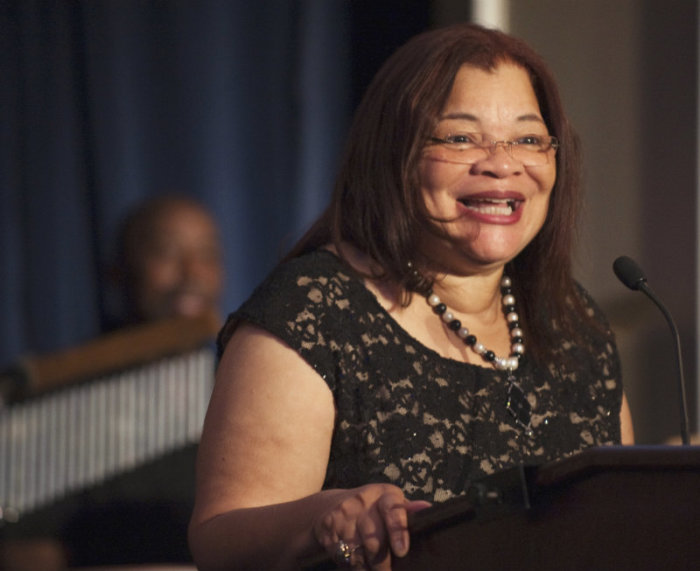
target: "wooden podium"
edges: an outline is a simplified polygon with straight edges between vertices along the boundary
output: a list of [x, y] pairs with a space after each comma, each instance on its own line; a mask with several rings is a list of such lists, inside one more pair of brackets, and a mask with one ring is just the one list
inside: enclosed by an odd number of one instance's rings
[[[587, 571], [700, 570], [700, 446], [594, 448], [564, 460], [535, 468], [522, 468], [487, 478], [473, 486], [469, 494], [415, 514], [411, 524], [411, 550], [405, 558], [393, 560], [393, 571], [455, 570], [520, 571], [576, 570]], [[325, 563], [315, 569], [330, 569]]]

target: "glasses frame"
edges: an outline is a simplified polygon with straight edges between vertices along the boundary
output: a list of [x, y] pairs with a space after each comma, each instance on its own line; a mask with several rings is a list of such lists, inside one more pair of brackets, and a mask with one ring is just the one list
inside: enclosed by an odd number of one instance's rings
[[[478, 133], [464, 133], [463, 135], [478, 139], [484, 139], [479, 142], [475, 142], [469, 143], [470, 147], [462, 149], [457, 147], [465, 144], [448, 140], [453, 135], [448, 135], [444, 138], [433, 136], [428, 137], [428, 140], [434, 144], [442, 145], [451, 152], [460, 154], [466, 151], [475, 150], [485, 151], [487, 156], [496, 152], [497, 147], [501, 145], [511, 158], [517, 160], [527, 166], [541, 166], [548, 163], [548, 161], [529, 164], [520, 158], [514, 156], [512, 152], [515, 147], [525, 144], [512, 140], [486, 140], [482, 134]], [[557, 151], [561, 146], [557, 137], [549, 135], [543, 138], [548, 142], [545, 149], [540, 149], [535, 151], [527, 150], [532, 156], [545, 155], [552, 150]], [[470, 161], [465, 160], [463, 164], [472, 164], [481, 159], [476, 158]]]

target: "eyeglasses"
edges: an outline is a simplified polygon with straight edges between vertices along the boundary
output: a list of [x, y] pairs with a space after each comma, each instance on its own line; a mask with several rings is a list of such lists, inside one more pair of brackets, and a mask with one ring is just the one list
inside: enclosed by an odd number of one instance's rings
[[526, 166], [540, 166], [549, 163], [549, 151], [558, 149], [560, 144], [557, 138], [553, 136], [528, 135], [509, 141], [490, 141], [483, 133], [460, 133], [458, 134], [450, 134], [443, 138], [434, 136], [429, 137], [429, 141], [442, 147], [448, 154], [448, 159], [460, 163], [471, 164], [484, 159], [499, 146], [502, 146], [511, 157]]

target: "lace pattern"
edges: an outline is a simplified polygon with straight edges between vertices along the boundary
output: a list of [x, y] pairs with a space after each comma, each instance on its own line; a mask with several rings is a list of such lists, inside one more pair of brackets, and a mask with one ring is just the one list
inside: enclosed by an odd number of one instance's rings
[[[563, 338], [556, 350], [557, 360], [539, 367], [525, 355], [517, 372], [518, 380], [533, 408], [531, 438], [518, 428], [505, 407], [507, 388], [506, 373], [445, 358], [411, 337], [385, 310], [357, 276], [330, 252], [317, 251], [280, 265], [228, 321], [219, 339], [222, 348], [241, 319], [261, 326], [288, 344], [318, 372], [332, 390], [336, 406], [336, 423], [324, 487], [353, 487], [372, 482], [391, 482], [401, 487], [409, 498], [441, 502], [464, 491], [471, 480], [521, 464], [536, 464], [570, 455], [591, 446], [620, 443], [619, 413], [622, 397], [620, 366], [613, 335], [591, 332], [585, 345], [577, 346]], [[603, 319], [591, 298], [581, 289], [582, 300], [597, 319]]]

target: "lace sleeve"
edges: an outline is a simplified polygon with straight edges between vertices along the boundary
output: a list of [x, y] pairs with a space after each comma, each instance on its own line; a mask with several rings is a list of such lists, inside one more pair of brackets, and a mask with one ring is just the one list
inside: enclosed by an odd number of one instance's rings
[[236, 312], [230, 315], [219, 336], [219, 351], [221, 352], [239, 324], [244, 321], [261, 327], [283, 341], [309, 363], [333, 390], [335, 383], [337, 356], [341, 343], [337, 338], [337, 331], [342, 331], [344, 321], [350, 317], [349, 304], [345, 290], [350, 279], [349, 275], [338, 270], [332, 271], [324, 264], [309, 264], [309, 259], [299, 258], [277, 267]]

